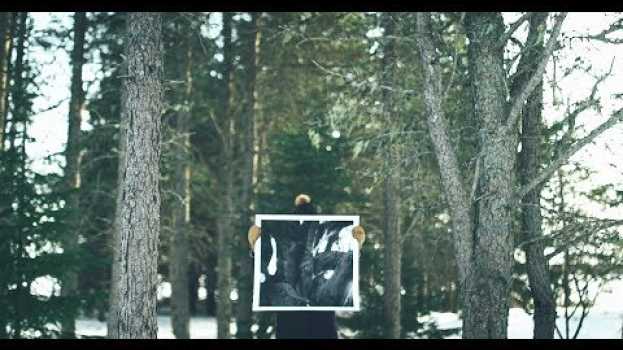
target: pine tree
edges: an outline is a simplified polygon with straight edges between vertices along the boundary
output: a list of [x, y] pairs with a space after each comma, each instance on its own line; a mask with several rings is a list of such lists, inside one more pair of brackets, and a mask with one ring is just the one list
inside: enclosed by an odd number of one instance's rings
[[38, 92], [33, 81], [37, 73], [36, 67], [31, 62], [27, 45], [31, 39], [31, 22], [26, 12], [20, 12], [13, 18], [16, 25], [15, 37], [15, 58], [11, 65], [12, 82], [10, 92], [9, 130], [6, 135], [9, 147], [0, 153], [0, 180], [4, 185], [0, 190], [0, 220], [5, 231], [0, 246], [0, 323], [5, 338], [58, 337], [60, 324], [75, 311], [76, 299], [58, 296], [58, 291], [52, 291], [51, 295], [33, 295], [33, 288], [39, 283], [41, 278], [56, 281], [64, 277], [64, 272], [68, 267], [76, 264], [76, 257], [70, 253], [61, 253], [60, 244], [68, 233], [66, 225], [67, 211], [62, 203], [61, 178], [55, 174], [41, 175], [31, 170], [25, 147], [31, 139], [27, 133], [32, 116], [32, 100]]
[[122, 94], [122, 118], [121, 149], [123, 153], [120, 159], [115, 230], [115, 244], [112, 281], [111, 315], [108, 328], [110, 338], [157, 338], [156, 304], [158, 249], [160, 225], [160, 163], [161, 117], [163, 102], [162, 81], [163, 77], [162, 23], [162, 16], [158, 13], [127, 13], [127, 34], [125, 46], [127, 74], [124, 78]]
[[[84, 95], [82, 73], [84, 62], [85, 33], [87, 29], [86, 12], [75, 12], [73, 30], [74, 40], [74, 46], [72, 52], [72, 69], [71, 96], [68, 120], [68, 131], [67, 144], [65, 152], [66, 163], [65, 172], [65, 189], [68, 196], [68, 207], [72, 214], [68, 224], [73, 234], [72, 236], [67, 235], [67, 239], [64, 243], [64, 249], [68, 252], [77, 252], [80, 239], [80, 213], [79, 209], [80, 167], [80, 138], [81, 116], [84, 104]], [[68, 270], [61, 291], [63, 296], [72, 296], [78, 294], [78, 276], [76, 267]], [[75, 319], [71, 318], [62, 325], [63, 337], [75, 338]]]

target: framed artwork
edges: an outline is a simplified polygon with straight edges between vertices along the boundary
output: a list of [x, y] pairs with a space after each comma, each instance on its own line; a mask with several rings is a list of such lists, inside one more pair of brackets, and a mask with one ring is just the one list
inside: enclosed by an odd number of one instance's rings
[[282, 215], [260, 214], [255, 217], [255, 224], [261, 228], [261, 234], [254, 246], [254, 270], [253, 311], [358, 311], [360, 306], [359, 293], [359, 249], [357, 241], [352, 237], [352, 229], [359, 224], [359, 216], [327, 215]]

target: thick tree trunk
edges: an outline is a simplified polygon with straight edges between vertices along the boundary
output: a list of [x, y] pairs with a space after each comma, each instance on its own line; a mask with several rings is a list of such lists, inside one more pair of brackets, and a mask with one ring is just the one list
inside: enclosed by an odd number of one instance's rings
[[123, 77], [122, 116], [125, 124], [120, 137], [125, 153], [120, 164], [121, 171], [117, 201], [119, 208], [115, 226], [116, 234], [115, 258], [117, 266], [114, 270], [112, 292], [116, 294], [111, 298], [109, 338], [157, 338], [157, 320], [156, 316], [158, 244], [160, 227], [160, 194], [159, 190], [161, 121], [163, 98], [162, 78], [163, 72], [161, 31], [162, 27], [162, 16], [158, 13], [127, 13], [127, 36], [125, 46], [127, 75]]
[[191, 179], [190, 120], [191, 114], [192, 80], [192, 47], [189, 39], [193, 32], [189, 25], [183, 25], [181, 32], [183, 36], [179, 68], [179, 79], [185, 81], [185, 88], [181, 95], [180, 102], [182, 107], [176, 116], [174, 152], [175, 158], [175, 189], [174, 204], [172, 210], [172, 223], [174, 230], [170, 251], [170, 268], [169, 272], [172, 288], [171, 302], [172, 322], [173, 333], [177, 339], [186, 339], [190, 338], [189, 326], [190, 322], [189, 287], [189, 259], [190, 247], [189, 242], [191, 193], [190, 187]]
[[[544, 247], [541, 239], [543, 235], [540, 202], [542, 185], [526, 194], [521, 203], [521, 228], [524, 240], [531, 241], [524, 249], [527, 257], [526, 265], [531, 292], [534, 302], [534, 327], [533, 338], [538, 339], [552, 339], [554, 335], [556, 312], [548, 265], [544, 252]], [[538, 175], [541, 163], [540, 150], [543, 139], [541, 134], [542, 120], [543, 88], [541, 82], [530, 95], [523, 110], [521, 141], [522, 146], [519, 158], [519, 167], [520, 183], [525, 186]], [[534, 13], [530, 19], [530, 31], [526, 43], [528, 50], [520, 62], [518, 68], [525, 73], [518, 75], [517, 83], [525, 83], [526, 78], [533, 74], [540, 54], [543, 50], [543, 35], [547, 13]]]
[[248, 258], [248, 247], [245, 228], [252, 224], [254, 174], [255, 146], [255, 127], [256, 93], [255, 89], [257, 66], [257, 56], [259, 49], [258, 17], [261, 13], [251, 13], [251, 21], [248, 27], [248, 33], [244, 33], [245, 47], [245, 103], [241, 122], [242, 150], [242, 164], [241, 171], [242, 183], [241, 200], [242, 218], [241, 222], [243, 230], [236, 242], [238, 247], [239, 274], [238, 283], [239, 294], [237, 316], [237, 338], [251, 338], [252, 308], [252, 289], [253, 269], [252, 260]]
[[505, 72], [503, 62], [503, 47], [497, 44], [497, 39], [504, 33], [505, 27], [500, 13], [467, 13], [466, 18], [466, 28], [470, 43], [468, 51], [475, 112], [481, 121], [480, 140], [480, 170], [475, 197], [476, 204], [473, 261], [471, 275], [467, 283], [463, 337], [468, 338], [506, 338], [513, 258], [512, 223], [512, 203], [515, 180], [514, 172], [518, 140], [515, 132], [507, 133], [505, 128], [506, 102]]
[[[80, 186], [80, 138], [81, 114], [84, 102], [84, 95], [82, 73], [84, 61], [84, 52], [85, 34], [87, 26], [86, 12], [75, 12], [73, 29], [74, 37], [74, 46], [72, 52], [72, 68], [71, 95], [69, 107], [67, 144], [65, 152], [66, 163], [65, 172], [65, 189], [68, 194], [68, 206], [71, 212], [68, 223], [71, 233], [64, 238], [63, 245], [66, 252], [72, 254], [77, 253], [80, 230], [79, 190]], [[69, 270], [63, 280], [61, 295], [67, 297], [76, 297], [78, 284], [78, 275], [75, 268]], [[75, 313], [69, 318], [64, 320], [61, 327], [63, 338], [75, 338]]]
[[[0, 12], [0, 151], [4, 150], [4, 139], [5, 127], [7, 112], [8, 80], [8, 70], [10, 58], [11, 26], [12, 18], [13, 17], [11, 12]], [[4, 332], [1, 329], [0, 332]]]
[[[401, 157], [398, 141], [390, 137], [384, 147], [384, 159], [383, 170], [384, 174], [383, 189], [383, 221], [384, 243], [384, 312], [385, 338], [400, 338], [401, 334], [401, 258], [402, 252], [400, 218], [400, 179]], [[393, 38], [396, 19], [389, 13], [382, 13], [382, 24], [386, 38], [384, 44], [382, 64], [382, 80], [384, 86], [392, 86], [394, 77], [395, 53], [395, 42]], [[393, 107], [393, 97], [390, 91], [383, 89], [383, 112], [387, 130], [395, 131], [398, 125], [397, 116]]]
[[218, 339], [230, 338], [230, 324], [232, 312], [230, 299], [232, 262], [231, 251], [232, 240], [235, 239], [233, 233], [233, 182], [233, 160], [234, 144], [233, 140], [235, 135], [233, 130], [234, 120], [230, 110], [230, 100], [231, 78], [233, 62], [231, 36], [232, 12], [223, 12], [223, 37], [224, 41], [223, 54], [223, 94], [222, 121], [221, 136], [223, 141], [222, 164], [219, 170], [219, 182], [221, 182], [220, 196], [223, 207], [223, 215], [217, 219], [217, 244], [218, 248], [217, 265], [217, 303], [216, 307], [217, 321], [217, 335]]

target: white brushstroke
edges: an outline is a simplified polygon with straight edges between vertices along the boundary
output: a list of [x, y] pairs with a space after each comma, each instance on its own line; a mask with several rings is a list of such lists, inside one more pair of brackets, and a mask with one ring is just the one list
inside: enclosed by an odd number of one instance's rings
[[271, 237], [271, 241], [270, 241], [272, 248], [273, 253], [272, 254], [270, 261], [267, 268], [268, 272], [271, 276], [275, 275], [277, 267], [276, 265], [277, 261], [277, 250], [275, 238]]
[[350, 225], [341, 229], [339, 233], [339, 238], [332, 244], [331, 251], [348, 252], [352, 250], [352, 231], [354, 226]]

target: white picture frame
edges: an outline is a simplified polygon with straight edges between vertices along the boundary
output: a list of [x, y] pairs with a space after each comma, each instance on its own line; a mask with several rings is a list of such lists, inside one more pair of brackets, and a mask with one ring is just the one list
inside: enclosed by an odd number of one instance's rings
[[[253, 299], [252, 312], [275, 311], [346, 311], [355, 312], [360, 311], [359, 272], [359, 257], [360, 255], [358, 242], [351, 236], [351, 243], [353, 254], [353, 275], [352, 288], [353, 306], [260, 306], [260, 286], [261, 264], [261, 234], [254, 245]], [[357, 226], [361, 223], [359, 215], [311, 215], [277, 214], [257, 214], [255, 217], [255, 225], [261, 228], [262, 221], [269, 220], [298, 221], [353, 221], [353, 226]]]

